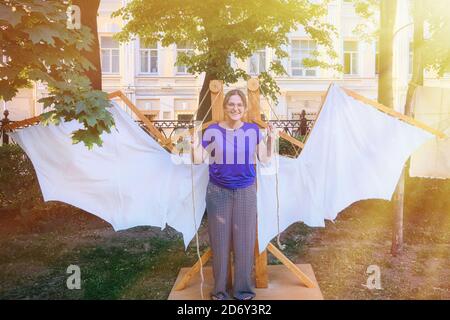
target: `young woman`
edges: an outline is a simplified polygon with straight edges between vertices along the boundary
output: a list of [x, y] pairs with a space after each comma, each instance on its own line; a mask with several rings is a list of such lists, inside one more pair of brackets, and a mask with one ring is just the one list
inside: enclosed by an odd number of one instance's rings
[[232, 90], [225, 95], [223, 104], [225, 120], [209, 126], [204, 132], [200, 143], [193, 143], [194, 162], [209, 160], [209, 183], [207, 188], [206, 203], [209, 237], [213, 255], [213, 271], [215, 283], [211, 298], [218, 300], [225, 300], [230, 298], [231, 288], [227, 288], [228, 269], [231, 248], [234, 256], [234, 281], [232, 295], [235, 299], [244, 300], [251, 300], [255, 295], [252, 279], [252, 272], [256, 237], [257, 219], [256, 186], [256, 156], [260, 161], [267, 162], [273, 154], [274, 144], [274, 130], [272, 126], [268, 126], [267, 142], [265, 142], [257, 124], [241, 121], [248, 109], [245, 95], [239, 90]]

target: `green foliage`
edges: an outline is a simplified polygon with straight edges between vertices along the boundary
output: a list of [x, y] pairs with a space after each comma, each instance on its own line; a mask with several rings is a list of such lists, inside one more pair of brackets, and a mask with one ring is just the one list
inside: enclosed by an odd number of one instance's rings
[[22, 208], [29, 209], [37, 206], [43, 203], [42, 195], [41, 194], [34, 169], [30, 160], [19, 146], [13, 144], [0, 146], [0, 209]]
[[450, 72], [450, 43], [449, 39], [450, 29], [450, 18], [449, 1], [445, 0], [433, 0], [433, 5], [425, 5], [425, 20], [429, 28], [429, 32], [430, 36], [425, 39], [423, 54], [426, 67], [435, 70], [441, 77], [446, 73]]
[[[161, 41], [163, 47], [175, 43], [189, 42], [195, 50], [195, 54], [178, 54], [176, 65], [186, 65], [189, 72], [194, 74], [207, 73], [227, 84], [234, 83], [241, 79], [249, 80], [250, 76], [241, 68], [233, 69], [227, 62], [227, 58], [231, 55], [244, 61], [260, 48], [267, 47], [274, 50], [278, 60], [273, 61], [269, 70], [259, 76], [263, 91], [276, 102], [279, 88], [272, 76], [286, 74], [286, 71], [279, 60], [289, 55], [283, 48], [288, 42], [287, 34], [302, 25], [306, 32], [326, 50], [329, 57], [338, 58], [332, 46], [332, 34], [336, 31], [332, 25], [324, 22], [322, 18], [327, 14], [327, 0], [315, 3], [308, 0], [248, 0], [244, 1], [228, 0], [224, 1], [206, 0], [200, 2], [196, 0], [176, 0], [170, 1], [148, 0], [133, 0], [125, 7], [113, 13], [114, 17], [122, 17], [127, 23], [117, 37], [119, 41], [127, 41], [136, 36], [142, 41], [151, 42]], [[316, 60], [308, 62], [324, 67], [339, 68], [339, 63], [331, 64]]]
[[113, 119], [107, 108], [110, 107], [106, 93], [98, 90], [92, 90], [88, 84], [88, 79], [76, 73], [68, 73], [63, 75], [63, 80], [58, 82], [55, 86], [49, 88], [50, 96], [38, 100], [43, 103], [45, 107], [55, 106], [56, 110], [49, 111], [42, 114], [43, 124], [53, 123], [58, 124], [63, 120], [68, 121], [76, 119], [85, 127], [77, 130], [72, 133], [72, 139], [74, 143], [83, 142], [86, 146], [90, 148], [95, 144], [101, 146], [102, 142], [100, 135], [104, 132], [110, 133], [110, 127], [114, 124]]
[[114, 123], [112, 116], [107, 110], [109, 106], [106, 96], [103, 92], [92, 90], [89, 79], [83, 74], [88, 70], [93, 68], [92, 64], [80, 53], [81, 49], [89, 51], [92, 43], [92, 36], [89, 28], [83, 27], [79, 30], [67, 28], [67, 21], [66, 12], [69, 2], [65, 1], [51, 0], [44, 1], [36, 0], [5, 0], [0, 5], [0, 47], [2, 59], [0, 63], [0, 99], [10, 101], [17, 93], [19, 89], [30, 85], [30, 81], [39, 81], [47, 84], [49, 96], [40, 100], [49, 111], [42, 117], [47, 122], [58, 123], [63, 119], [67, 121], [77, 119], [85, 128], [74, 132], [72, 136], [74, 143], [83, 141], [86, 146], [90, 148], [95, 144], [101, 145], [100, 134], [105, 131], [109, 133], [109, 129]]
[[380, 0], [352, 0], [353, 4], [354, 4], [355, 12], [365, 19], [369, 19], [375, 15], [378, 10], [380, 4]]
[[[450, 72], [450, 43], [449, 39], [450, 29], [450, 11], [448, 10], [449, 0], [433, 0], [432, 5], [428, 5], [428, 2], [424, 0], [410, 0], [413, 7], [415, 1], [422, 1], [424, 4], [424, 10], [423, 14], [428, 33], [424, 41], [423, 55], [425, 69], [434, 70], [442, 77], [446, 73]], [[380, 0], [353, 0], [356, 12], [362, 17], [368, 20], [372, 20], [378, 16], [380, 8]], [[365, 39], [372, 39], [378, 35], [378, 31], [373, 34], [365, 34]], [[358, 31], [363, 34], [367, 31], [363, 26], [359, 26]]]
[[[289, 141], [286, 140], [282, 138], [279, 139], [278, 148], [278, 152], [281, 156], [285, 156], [294, 158], [298, 156], [302, 150], [298, 148], [298, 147], [294, 145]], [[301, 142], [304, 142], [305, 138], [304, 136], [300, 137], [293, 137]]]
[[379, 22], [380, 0], [352, 0], [355, 11], [359, 16], [363, 18], [363, 23], [357, 25], [353, 32], [360, 38], [367, 42], [370, 42], [378, 40], [380, 30], [379, 29]]

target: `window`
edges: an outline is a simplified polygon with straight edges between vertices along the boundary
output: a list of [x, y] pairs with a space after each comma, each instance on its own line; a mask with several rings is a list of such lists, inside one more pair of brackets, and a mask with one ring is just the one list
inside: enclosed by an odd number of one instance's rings
[[100, 36], [101, 58], [101, 64], [102, 72], [105, 73], [112, 74], [119, 73], [120, 68], [119, 49], [119, 43], [110, 36]]
[[375, 74], [377, 74], [378, 76], [380, 69], [380, 64], [379, 66], [380, 58], [379, 49], [379, 45], [378, 41], [376, 42], [375, 43]]
[[157, 121], [158, 119], [158, 113], [156, 112], [152, 112], [150, 113], [144, 113], [144, 115], [148, 120], [153, 121]]
[[12, 60], [7, 56], [5, 55], [1, 55], [0, 58], [1, 56], [0, 61], [0, 66], [4, 67], [5, 66]]
[[349, 75], [357, 75], [359, 66], [358, 65], [358, 42], [356, 41], [344, 41], [344, 74]]
[[163, 120], [170, 120], [172, 117], [172, 113], [169, 111], [164, 111], [163, 114]]
[[316, 69], [312, 68], [306, 68], [303, 64], [303, 60], [306, 58], [314, 58], [312, 53], [316, 50], [316, 42], [311, 40], [292, 40], [291, 59], [291, 74], [294, 76], [316, 76]]
[[140, 73], [151, 74], [157, 74], [158, 72], [158, 52], [157, 45], [156, 43], [146, 44], [144, 43], [146, 42], [141, 42], [140, 53]]
[[[186, 42], [182, 42], [182, 43], [177, 44], [177, 50], [176, 48], [177, 53], [177, 57], [179, 53], [193, 54], [194, 52], [192, 45]], [[187, 74], [187, 67], [184, 65], [178, 65], [177, 68], [177, 73], [180, 74]]]
[[143, 112], [158, 111], [159, 113], [160, 107], [160, 100], [158, 99], [138, 99], [137, 98], [136, 103], [137, 108]]
[[233, 69], [236, 69], [237, 67], [237, 65], [235, 57], [231, 54], [230, 53], [227, 57], [226, 62], [227, 65]]
[[192, 121], [193, 117], [193, 114], [188, 114], [178, 113], [177, 116], [177, 120], [180, 121]]
[[265, 49], [261, 49], [257, 51], [250, 57], [248, 71], [249, 69], [249, 74], [256, 75], [266, 71], [266, 51]]

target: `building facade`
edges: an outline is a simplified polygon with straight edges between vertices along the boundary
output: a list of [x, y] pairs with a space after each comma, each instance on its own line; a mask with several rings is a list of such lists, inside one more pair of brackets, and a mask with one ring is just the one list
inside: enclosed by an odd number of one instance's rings
[[[178, 53], [191, 50], [188, 44], [179, 43], [164, 47], [159, 43], [153, 44], [141, 43], [138, 39], [122, 44], [115, 41], [112, 36], [121, 30], [124, 22], [117, 18], [111, 18], [112, 13], [126, 4], [127, 0], [102, 0], [98, 17], [98, 27], [102, 68], [103, 90], [109, 92], [122, 90], [136, 106], [150, 118], [159, 120], [186, 119], [196, 111], [198, 104], [198, 97], [204, 78], [204, 74], [196, 75], [189, 74], [184, 66], [174, 66]], [[352, 3], [346, 0], [335, 0], [330, 2], [327, 21], [335, 26], [339, 34], [333, 41], [344, 71], [340, 72], [316, 68], [306, 68], [301, 61], [317, 49], [322, 59], [326, 59], [320, 47], [310, 39], [301, 27], [289, 34], [289, 45], [284, 48], [290, 55], [282, 62], [289, 75], [275, 78], [281, 90], [276, 106], [262, 98], [261, 104], [262, 110], [268, 119], [297, 119], [303, 109], [308, 113], [316, 113], [320, 106], [322, 98], [330, 83], [334, 82], [353, 90], [369, 98], [376, 99], [378, 78], [377, 71], [378, 47], [375, 41], [362, 40], [354, 30], [364, 22], [355, 12]], [[405, 100], [407, 85], [412, 69], [410, 46], [413, 28], [406, 13], [397, 19], [398, 31], [395, 39], [394, 64], [395, 109], [402, 111]], [[45, 86], [37, 84], [31, 89], [22, 89], [14, 100], [5, 106], [10, 110], [10, 120], [19, 120], [40, 114], [43, 110], [37, 100], [45, 95]], [[254, 53], [252, 57], [243, 62], [232, 57], [230, 61], [232, 65], [246, 70], [250, 74], [257, 76], [259, 72], [267, 70], [275, 54], [269, 49], [263, 49]], [[450, 77], [439, 79], [429, 72], [426, 76], [426, 85], [450, 87]], [[408, 0], [399, 0], [399, 12], [408, 12]], [[232, 86], [245, 89], [246, 84], [242, 81]]]

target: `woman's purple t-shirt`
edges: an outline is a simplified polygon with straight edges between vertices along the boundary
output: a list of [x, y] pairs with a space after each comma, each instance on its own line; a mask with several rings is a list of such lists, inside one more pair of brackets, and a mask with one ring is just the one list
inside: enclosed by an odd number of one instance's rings
[[244, 188], [253, 184], [256, 176], [255, 166], [256, 156], [256, 147], [262, 139], [262, 135], [259, 128], [256, 124], [244, 122], [240, 128], [234, 130], [224, 128], [216, 124], [210, 125], [204, 132], [202, 138], [202, 145], [209, 154], [209, 173], [210, 181], [215, 184], [222, 187], [231, 189]]

